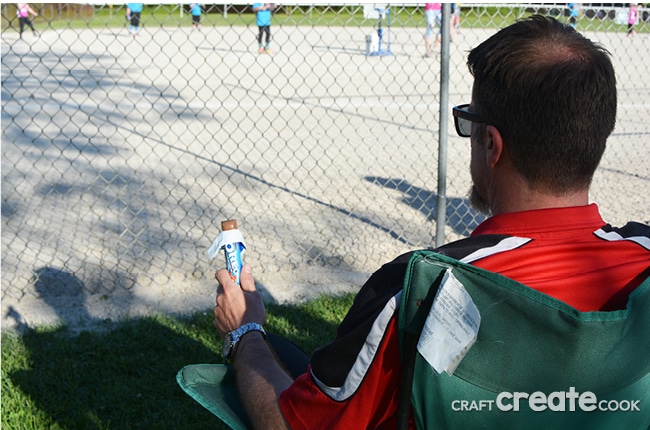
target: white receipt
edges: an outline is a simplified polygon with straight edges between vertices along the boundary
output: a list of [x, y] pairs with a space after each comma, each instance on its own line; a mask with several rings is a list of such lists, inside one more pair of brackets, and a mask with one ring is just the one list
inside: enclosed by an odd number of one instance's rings
[[211, 260], [215, 258], [220, 249], [227, 243], [234, 243], [241, 242], [245, 250], [245, 244], [243, 236], [241, 232], [237, 229], [223, 231], [217, 236], [208, 250], [208, 255]]
[[447, 269], [421, 333], [417, 348], [420, 353], [431, 366], [439, 373], [446, 372], [451, 376], [465, 355], [477, 339], [481, 318], [480, 314], [470, 296], [462, 285], [454, 276], [451, 269]]

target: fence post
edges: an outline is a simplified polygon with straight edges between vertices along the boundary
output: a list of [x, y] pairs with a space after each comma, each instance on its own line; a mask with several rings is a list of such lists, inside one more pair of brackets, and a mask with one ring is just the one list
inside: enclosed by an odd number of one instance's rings
[[436, 229], [436, 234], [435, 243], [436, 247], [442, 246], [444, 242], [446, 219], [446, 180], [448, 128], [449, 111], [448, 107], [449, 101], [449, 62], [450, 52], [449, 48], [450, 30], [450, 21], [451, 3], [443, 3], [442, 8], [441, 37], [441, 58], [440, 65], [441, 69], [440, 88], [439, 131], [438, 173], [437, 196]]

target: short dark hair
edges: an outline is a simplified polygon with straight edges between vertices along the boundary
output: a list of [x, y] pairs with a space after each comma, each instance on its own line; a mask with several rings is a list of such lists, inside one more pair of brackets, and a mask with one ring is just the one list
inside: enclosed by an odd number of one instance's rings
[[503, 29], [472, 50], [468, 57], [468, 67], [475, 79], [472, 97], [475, 110], [500, 131], [515, 167], [533, 187], [558, 194], [588, 186], [604, 152], [607, 139], [615, 126], [617, 99], [615, 74], [608, 50], [583, 36], [571, 27], [551, 18], [535, 15]]

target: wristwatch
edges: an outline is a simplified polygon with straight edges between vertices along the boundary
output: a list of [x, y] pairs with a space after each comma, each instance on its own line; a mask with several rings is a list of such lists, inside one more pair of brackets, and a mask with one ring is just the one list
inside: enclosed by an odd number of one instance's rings
[[246, 334], [252, 331], [260, 331], [266, 340], [266, 332], [260, 324], [253, 322], [249, 322], [230, 332], [225, 337], [222, 346], [222, 353], [227, 363], [232, 363], [234, 356], [234, 352], [237, 345], [241, 338]]

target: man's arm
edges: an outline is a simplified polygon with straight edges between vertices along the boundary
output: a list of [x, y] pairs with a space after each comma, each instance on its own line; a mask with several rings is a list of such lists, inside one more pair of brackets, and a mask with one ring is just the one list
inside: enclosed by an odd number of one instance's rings
[[[279, 396], [293, 381], [280, 365], [260, 332], [252, 331], [242, 336], [235, 349], [233, 362], [239, 394], [243, 404], [255, 428], [264, 429], [289, 429], [279, 406]], [[219, 283], [214, 311], [214, 324], [223, 339], [229, 332], [248, 322], [253, 322], [263, 325], [265, 318], [265, 309], [260, 295], [256, 290], [250, 265], [244, 265], [240, 278], [241, 288], [232, 280], [226, 269], [220, 269], [215, 276]]]
[[262, 429], [289, 429], [280, 408], [279, 401], [280, 393], [286, 389], [293, 381], [280, 366], [260, 332], [254, 331], [245, 335], [239, 342], [233, 364], [235, 369], [238, 392], [248, 414], [255, 428]]

